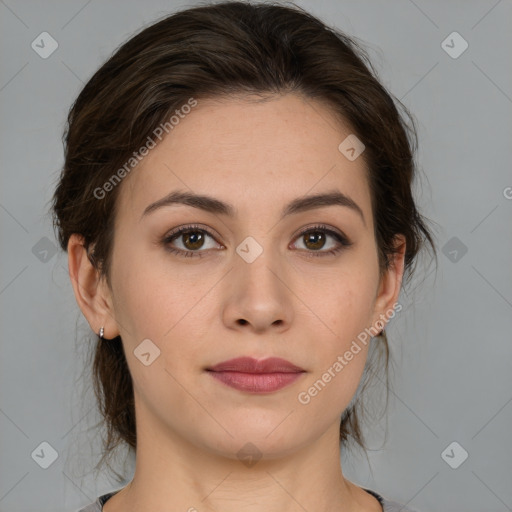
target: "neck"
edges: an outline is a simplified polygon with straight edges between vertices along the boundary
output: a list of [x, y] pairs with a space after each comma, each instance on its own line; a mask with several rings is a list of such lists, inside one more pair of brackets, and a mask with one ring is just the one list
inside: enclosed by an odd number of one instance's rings
[[279, 452], [276, 447], [268, 451], [272, 456], [261, 454], [261, 458], [249, 456], [252, 450], [245, 442], [234, 443], [242, 448], [242, 456], [239, 449], [234, 449], [231, 456], [191, 442], [189, 438], [156, 422], [137, 424], [137, 449], [135, 473], [131, 483], [107, 501], [103, 512], [138, 512], [145, 510], [200, 512], [214, 510], [226, 512], [289, 512], [304, 511], [327, 512], [382, 512], [381, 506], [373, 496], [344, 478], [340, 460], [339, 424], [334, 424], [325, 432], [310, 443], [287, 453]]

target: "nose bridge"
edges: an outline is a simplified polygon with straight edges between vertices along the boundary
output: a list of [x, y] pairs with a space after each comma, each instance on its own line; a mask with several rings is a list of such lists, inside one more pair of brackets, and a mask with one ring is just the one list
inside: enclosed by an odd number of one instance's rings
[[278, 247], [272, 246], [271, 237], [260, 237], [258, 241], [253, 237], [249, 236], [236, 247], [236, 252], [232, 274], [230, 278], [229, 295], [227, 299], [227, 307], [224, 312], [227, 316], [226, 321], [230, 323], [250, 323], [255, 330], [261, 331], [273, 325], [288, 324], [291, 318], [291, 308], [290, 298], [287, 294], [286, 279], [284, 272], [285, 264], [280, 260]]
[[283, 265], [279, 258], [279, 248], [272, 245], [272, 241], [271, 236], [261, 236], [257, 238], [248, 235], [236, 248], [237, 257], [235, 265], [235, 273], [238, 279], [244, 282], [244, 286], [249, 286], [264, 289], [266, 293], [278, 293], [282, 286], [281, 280], [277, 277], [282, 271]]

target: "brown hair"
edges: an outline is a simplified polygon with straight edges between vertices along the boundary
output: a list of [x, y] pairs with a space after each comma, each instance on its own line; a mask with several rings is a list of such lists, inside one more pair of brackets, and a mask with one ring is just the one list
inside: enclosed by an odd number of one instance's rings
[[[363, 156], [367, 166], [380, 268], [387, 269], [396, 234], [404, 234], [406, 242], [404, 283], [410, 280], [419, 250], [427, 241], [435, 255], [434, 242], [424, 219], [417, 210], [412, 194], [412, 186], [416, 171], [414, 160], [417, 136], [413, 118], [399, 100], [394, 100], [380, 83], [366, 52], [360, 44], [296, 6], [268, 3], [226, 2], [196, 7], [174, 13], [144, 29], [121, 46], [88, 81], [70, 109], [64, 136], [65, 161], [53, 199], [52, 209], [54, 226], [61, 247], [65, 252], [71, 233], [82, 234], [85, 248], [95, 247], [90, 260], [110, 285], [110, 270], [116, 202], [120, 187], [114, 187], [99, 200], [94, 193], [145, 143], [154, 130], [192, 97], [197, 99], [248, 94], [270, 97], [274, 94], [297, 93], [322, 103], [349, 126], [366, 147]], [[93, 370], [94, 391], [107, 428], [104, 450], [106, 455], [123, 442], [136, 448], [135, 413], [132, 382], [119, 336], [113, 340], [96, 343]], [[355, 408], [361, 403], [358, 396], [341, 417], [340, 438], [342, 444], [351, 438], [364, 449], [360, 418]], [[381, 342], [385, 350], [385, 368], [388, 368], [389, 348], [385, 334]], [[397, 104], [410, 119], [410, 127], [398, 111]]]

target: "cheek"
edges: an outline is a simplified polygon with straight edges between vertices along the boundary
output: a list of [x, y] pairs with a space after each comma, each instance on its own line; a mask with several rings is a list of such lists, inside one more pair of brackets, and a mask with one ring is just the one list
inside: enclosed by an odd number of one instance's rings
[[325, 360], [325, 364], [310, 376], [308, 380], [298, 391], [297, 399], [299, 410], [305, 414], [304, 421], [316, 421], [327, 425], [338, 421], [350, 403], [356, 392], [362, 376], [366, 360], [368, 348], [362, 345], [353, 351], [348, 346], [346, 351], [333, 351]]
[[366, 328], [370, 326], [375, 298], [376, 285], [372, 275], [355, 270], [336, 277], [331, 276], [324, 286], [317, 285], [316, 291], [313, 297], [314, 301], [310, 307], [315, 312], [325, 325], [332, 341], [331, 346], [338, 351], [342, 350]]
[[314, 354], [311, 354], [315, 362], [313, 372], [301, 388], [302, 395], [297, 398], [300, 404], [307, 405], [309, 412], [326, 409], [331, 420], [340, 415], [350, 402], [356, 391], [363, 373], [368, 353], [370, 337], [364, 331], [371, 324], [373, 303], [375, 296], [377, 274], [363, 262], [362, 266], [354, 264], [336, 273], [332, 272], [309, 283], [310, 294], [307, 303], [314, 315], [309, 323], [309, 331], [313, 334], [312, 323], [318, 324], [319, 330], [314, 338]]
[[192, 310], [207, 290], [203, 280], [197, 279], [193, 282], [183, 279], [176, 270], [169, 266], [165, 268], [149, 261], [146, 255], [132, 251], [128, 257], [119, 258], [114, 263], [116, 271], [114, 289], [116, 313], [125, 336], [134, 344], [145, 338], [155, 339], [157, 343], [165, 341], [166, 336], [175, 326], [179, 327], [182, 318], [186, 319], [186, 315]]

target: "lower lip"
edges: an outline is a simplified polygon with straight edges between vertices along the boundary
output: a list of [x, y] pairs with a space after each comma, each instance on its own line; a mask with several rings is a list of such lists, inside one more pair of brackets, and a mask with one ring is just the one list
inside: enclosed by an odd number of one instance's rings
[[283, 388], [298, 379], [304, 372], [294, 373], [270, 373], [254, 374], [229, 371], [219, 372], [209, 371], [211, 375], [225, 384], [236, 389], [256, 393], [266, 393], [276, 391]]

